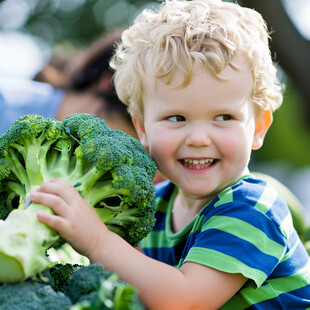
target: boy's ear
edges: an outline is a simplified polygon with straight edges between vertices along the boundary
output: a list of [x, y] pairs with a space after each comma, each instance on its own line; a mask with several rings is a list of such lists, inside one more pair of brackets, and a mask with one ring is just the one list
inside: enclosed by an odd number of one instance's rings
[[148, 142], [147, 137], [143, 123], [139, 120], [132, 116], [132, 121], [138, 135], [140, 141], [146, 150], [148, 151]]
[[264, 138], [273, 121], [272, 111], [270, 110], [264, 110], [266, 111], [261, 111], [257, 118], [255, 128], [254, 137], [252, 145], [252, 150], [256, 150], [260, 148], [263, 144]]

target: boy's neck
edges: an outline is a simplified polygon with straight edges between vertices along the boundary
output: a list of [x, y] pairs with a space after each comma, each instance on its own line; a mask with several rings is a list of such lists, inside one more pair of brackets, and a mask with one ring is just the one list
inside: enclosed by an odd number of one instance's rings
[[[180, 231], [209, 203], [216, 195], [202, 199], [199, 199], [185, 195], [180, 189], [174, 200], [172, 208], [172, 217], [171, 215], [172, 224], [171, 222], [173, 232], [176, 233]], [[241, 176], [233, 183], [230, 186], [236, 182], [238, 182], [242, 178], [250, 174], [250, 171], [247, 169], [245, 169]]]
[[171, 221], [172, 219], [171, 227], [173, 232], [176, 233], [180, 231], [194, 218], [209, 201], [211, 199], [205, 200], [200, 200], [193, 198], [186, 197], [179, 192], [175, 198], [173, 203]]

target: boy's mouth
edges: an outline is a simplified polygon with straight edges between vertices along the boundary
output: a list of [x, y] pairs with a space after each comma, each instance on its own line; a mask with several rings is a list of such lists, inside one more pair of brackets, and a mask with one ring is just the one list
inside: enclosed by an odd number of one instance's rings
[[217, 160], [208, 158], [204, 159], [193, 159], [185, 158], [187, 159], [182, 159], [181, 161], [184, 166], [191, 169], [205, 169], [209, 167]]

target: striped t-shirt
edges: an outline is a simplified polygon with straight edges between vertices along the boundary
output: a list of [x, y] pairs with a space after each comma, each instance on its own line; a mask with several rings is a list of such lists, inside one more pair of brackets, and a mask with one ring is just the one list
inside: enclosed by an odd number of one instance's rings
[[170, 182], [166, 181], [157, 186], [157, 201], [158, 207], [156, 224], [153, 230], [141, 243], [141, 247], [146, 255], [175, 267], [180, 268], [184, 262], [193, 262], [208, 266], [221, 271], [231, 273], [241, 273], [249, 279], [236, 295], [231, 298], [221, 309], [304, 309], [310, 308], [310, 262], [309, 257], [292, 224], [292, 219], [288, 208], [285, 202], [269, 184], [251, 175], [243, 178], [222, 192], [204, 207], [198, 215], [180, 231], [174, 234], [171, 228], [171, 211], [174, 199], [177, 193], [177, 188]]

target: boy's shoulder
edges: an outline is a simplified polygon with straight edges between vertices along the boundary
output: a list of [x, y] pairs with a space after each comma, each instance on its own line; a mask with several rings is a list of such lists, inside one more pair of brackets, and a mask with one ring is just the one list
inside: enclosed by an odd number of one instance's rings
[[[247, 212], [255, 216], [256, 213], [264, 214], [265, 217], [279, 225], [290, 213], [288, 205], [286, 201], [275, 187], [269, 182], [258, 177], [253, 174], [249, 174], [235, 182], [233, 185], [225, 189], [220, 193], [202, 209], [202, 213], [210, 215], [220, 213], [221, 209], [225, 209], [225, 212]], [[171, 181], [164, 181], [156, 185], [156, 195], [159, 211], [165, 211], [174, 198], [178, 188]], [[208, 212], [212, 209], [211, 213]]]
[[[225, 189], [216, 196], [210, 203], [215, 207], [222, 204], [236, 202], [240, 202], [254, 206], [259, 207], [260, 204], [270, 204], [278, 199], [282, 203], [286, 204], [279, 194], [276, 188], [269, 182], [261, 178], [257, 177], [253, 174], [249, 174], [235, 182], [233, 185]], [[156, 198], [162, 200], [169, 201], [174, 194], [177, 189], [175, 185], [171, 181], [167, 180], [155, 185], [156, 191]]]
[[265, 204], [271, 205], [278, 199], [285, 204], [285, 202], [280, 196], [277, 190], [267, 181], [250, 174], [238, 180], [234, 184], [220, 192], [213, 202], [215, 207], [221, 204], [226, 203], [233, 202], [246, 204], [250, 206], [257, 207], [259, 208], [260, 204], [267, 205]]
[[291, 217], [289, 208], [287, 203], [275, 187], [267, 181], [257, 177], [251, 174], [239, 180], [231, 186], [222, 191], [210, 204], [212, 208], [216, 214], [223, 211], [232, 214], [242, 215], [247, 214], [247, 216], [264, 219], [267, 221], [271, 221], [278, 226], [282, 225], [287, 217]]
[[159, 198], [163, 198], [168, 200], [170, 196], [171, 196], [173, 191], [175, 187], [175, 186], [171, 181], [167, 180], [164, 181], [156, 184], [155, 185], [156, 193], [156, 197]]
[[168, 180], [155, 184], [156, 194], [157, 215], [157, 217], [159, 213], [165, 214], [170, 206], [171, 206], [175, 196], [177, 192], [177, 187], [170, 181]]

